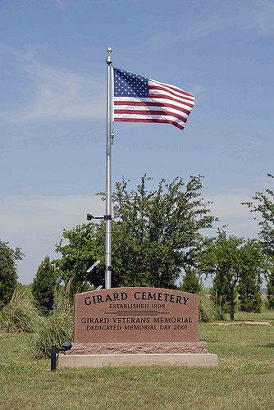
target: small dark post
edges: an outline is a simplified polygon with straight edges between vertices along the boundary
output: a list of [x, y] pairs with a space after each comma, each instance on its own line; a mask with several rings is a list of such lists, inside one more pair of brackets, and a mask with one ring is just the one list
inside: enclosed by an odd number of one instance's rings
[[57, 360], [58, 348], [56, 346], [52, 346], [51, 349], [50, 354], [51, 352], [51, 371], [56, 371]]

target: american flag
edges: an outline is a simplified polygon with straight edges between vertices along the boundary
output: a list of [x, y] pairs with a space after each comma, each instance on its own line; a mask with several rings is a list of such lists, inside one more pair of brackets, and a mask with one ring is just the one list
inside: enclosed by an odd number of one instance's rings
[[195, 102], [194, 96], [186, 92], [175, 86], [168, 84], [159, 82], [118, 68], [114, 68], [114, 121], [130, 122], [167, 123], [171, 124], [181, 129], [185, 128], [186, 122]]

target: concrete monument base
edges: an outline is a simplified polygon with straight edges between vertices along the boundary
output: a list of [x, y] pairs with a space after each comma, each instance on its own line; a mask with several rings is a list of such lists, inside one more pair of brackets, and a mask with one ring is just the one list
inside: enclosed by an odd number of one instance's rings
[[59, 356], [58, 368], [71, 368], [92, 367], [115, 366], [119, 366], [160, 365], [158, 366], [172, 365], [193, 367], [206, 366], [217, 366], [218, 362], [217, 355], [208, 353], [207, 343], [202, 341], [200, 342], [182, 342], [126, 343], [73, 343], [71, 350]]
[[73, 354], [67, 355], [63, 354], [59, 356], [58, 364], [58, 368], [95, 368], [109, 366], [144, 366], [148, 365], [169, 366], [177, 365], [175, 366], [200, 367], [212, 367], [217, 366], [218, 361], [217, 355], [208, 353], [203, 354], [195, 353], [182, 353], [148, 354], [89, 354], [88, 355], [82, 354]]

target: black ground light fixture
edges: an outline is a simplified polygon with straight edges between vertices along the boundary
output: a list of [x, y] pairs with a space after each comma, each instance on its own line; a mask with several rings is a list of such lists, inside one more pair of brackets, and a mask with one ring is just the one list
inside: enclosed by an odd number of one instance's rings
[[56, 346], [52, 346], [50, 351], [51, 361], [51, 371], [56, 371], [56, 369], [58, 361], [59, 353], [67, 351], [71, 349], [72, 345], [70, 341], [67, 341], [62, 344], [61, 348], [59, 348]]

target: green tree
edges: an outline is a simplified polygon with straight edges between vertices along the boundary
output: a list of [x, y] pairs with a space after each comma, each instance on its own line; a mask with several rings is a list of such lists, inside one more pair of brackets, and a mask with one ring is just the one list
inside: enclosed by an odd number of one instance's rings
[[40, 311], [44, 314], [46, 314], [53, 309], [55, 286], [56, 288], [57, 273], [53, 264], [48, 256], [46, 256], [38, 268], [37, 273], [33, 281], [32, 289], [32, 293], [36, 304]]
[[[249, 207], [250, 211], [259, 214], [259, 219], [256, 215], [253, 219], [258, 220], [258, 224], [260, 228], [260, 232], [259, 235], [261, 239], [265, 252], [273, 256], [274, 254], [274, 191], [268, 188], [263, 192], [256, 192], [252, 198], [252, 201], [242, 203]], [[273, 175], [269, 174], [268, 175], [269, 178], [274, 179]]]
[[16, 271], [16, 261], [23, 259], [23, 254], [19, 248], [12, 249], [7, 242], [0, 241], [0, 309], [4, 307], [8, 303], [11, 298], [16, 287], [18, 278]]
[[186, 273], [183, 279], [183, 283], [180, 288], [180, 290], [187, 292], [193, 293], [195, 294], [199, 293], [202, 289], [202, 287], [200, 283], [199, 278], [196, 271], [194, 269], [190, 268], [186, 270]]
[[[229, 310], [229, 287], [227, 283], [227, 278], [223, 275], [222, 275], [218, 272], [217, 271], [213, 278], [213, 285], [210, 293], [212, 295], [215, 306], [217, 307], [219, 316], [221, 320], [225, 320], [225, 315]], [[236, 291], [234, 289], [233, 297], [235, 303], [236, 301]]]
[[[258, 285], [262, 263], [261, 252], [259, 244], [255, 241], [249, 240], [247, 241], [232, 235], [228, 237], [224, 230], [219, 230], [217, 237], [207, 243], [203, 251], [199, 257], [201, 271], [206, 274], [210, 274], [214, 276], [213, 285], [213, 292], [216, 302], [220, 309], [220, 313], [223, 317], [225, 304], [229, 302], [230, 319], [234, 321], [235, 311], [235, 307], [237, 292], [239, 283], [245, 283], [241, 290], [241, 297], [243, 306], [248, 304], [252, 298], [257, 297], [259, 293], [258, 287], [251, 286], [250, 283]], [[255, 301], [253, 306], [254, 310], [259, 309], [259, 298], [256, 305]]]
[[239, 297], [240, 305], [240, 310], [245, 311], [259, 312], [261, 307], [261, 276], [264, 271], [266, 267], [266, 262], [265, 257], [263, 253], [261, 245], [258, 241], [254, 240], [248, 240], [242, 247], [240, 251], [242, 260], [240, 278], [238, 288], [237, 288]]
[[161, 180], [156, 189], [150, 190], [147, 186], [150, 180], [145, 174], [138, 185], [136, 190], [130, 190], [128, 181], [123, 180], [117, 183], [113, 196], [114, 206], [114, 213], [116, 220], [113, 227], [113, 283], [117, 286], [148, 286], [174, 288], [182, 268], [186, 268], [194, 264], [194, 257], [201, 247], [204, 239], [201, 231], [205, 228], [210, 228], [215, 218], [210, 214], [209, 205], [201, 196], [201, 177], [191, 176], [187, 183], [181, 178], [176, 178], [172, 181]]
[[82, 292], [87, 290], [92, 286], [97, 286], [102, 284], [104, 275], [102, 266], [94, 270], [90, 273], [85, 272], [94, 264], [94, 262], [101, 259], [102, 247], [100, 243], [98, 247], [98, 240], [97, 235], [98, 225], [92, 223], [79, 225], [72, 229], [63, 231], [63, 237], [60, 242], [56, 245], [56, 251], [61, 254], [61, 258], [56, 260], [55, 263], [60, 273], [60, 275], [64, 280], [66, 284], [71, 279], [71, 293]]
[[[264, 251], [268, 257], [268, 269], [265, 270], [265, 276], [267, 283], [267, 289], [268, 307], [274, 309], [274, 193], [273, 189], [268, 188], [263, 192], [256, 192], [252, 198], [252, 200], [248, 202], [244, 202], [243, 204], [248, 206], [251, 212], [257, 214], [254, 218], [258, 223], [260, 230], [259, 235]], [[272, 174], [266, 174], [271, 180], [274, 178]]]
[[[135, 190], [129, 190], [128, 181], [123, 180], [115, 185], [113, 196], [115, 220], [113, 222], [112, 249], [112, 286], [150, 286], [174, 288], [181, 270], [194, 264], [194, 257], [201, 247], [204, 239], [201, 230], [211, 227], [215, 218], [209, 214], [208, 203], [201, 198], [201, 177], [192, 176], [186, 184], [181, 178], [175, 178], [170, 184], [162, 179], [155, 190], [150, 190], [146, 187], [150, 179], [145, 175]], [[84, 290], [87, 284], [96, 286], [104, 283], [104, 260], [105, 222], [100, 224], [86, 224], [63, 232], [63, 239], [55, 248], [62, 256], [56, 262], [65, 280], [73, 276], [73, 292]], [[87, 274], [86, 271], [97, 259], [103, 261], [94, 272]]]
[[274, 309], [274, 270], [272, 265], [271, 267], [268, 271], [267, 290], [267, 300], [268, 298], [267, 307], [270, 309]]

